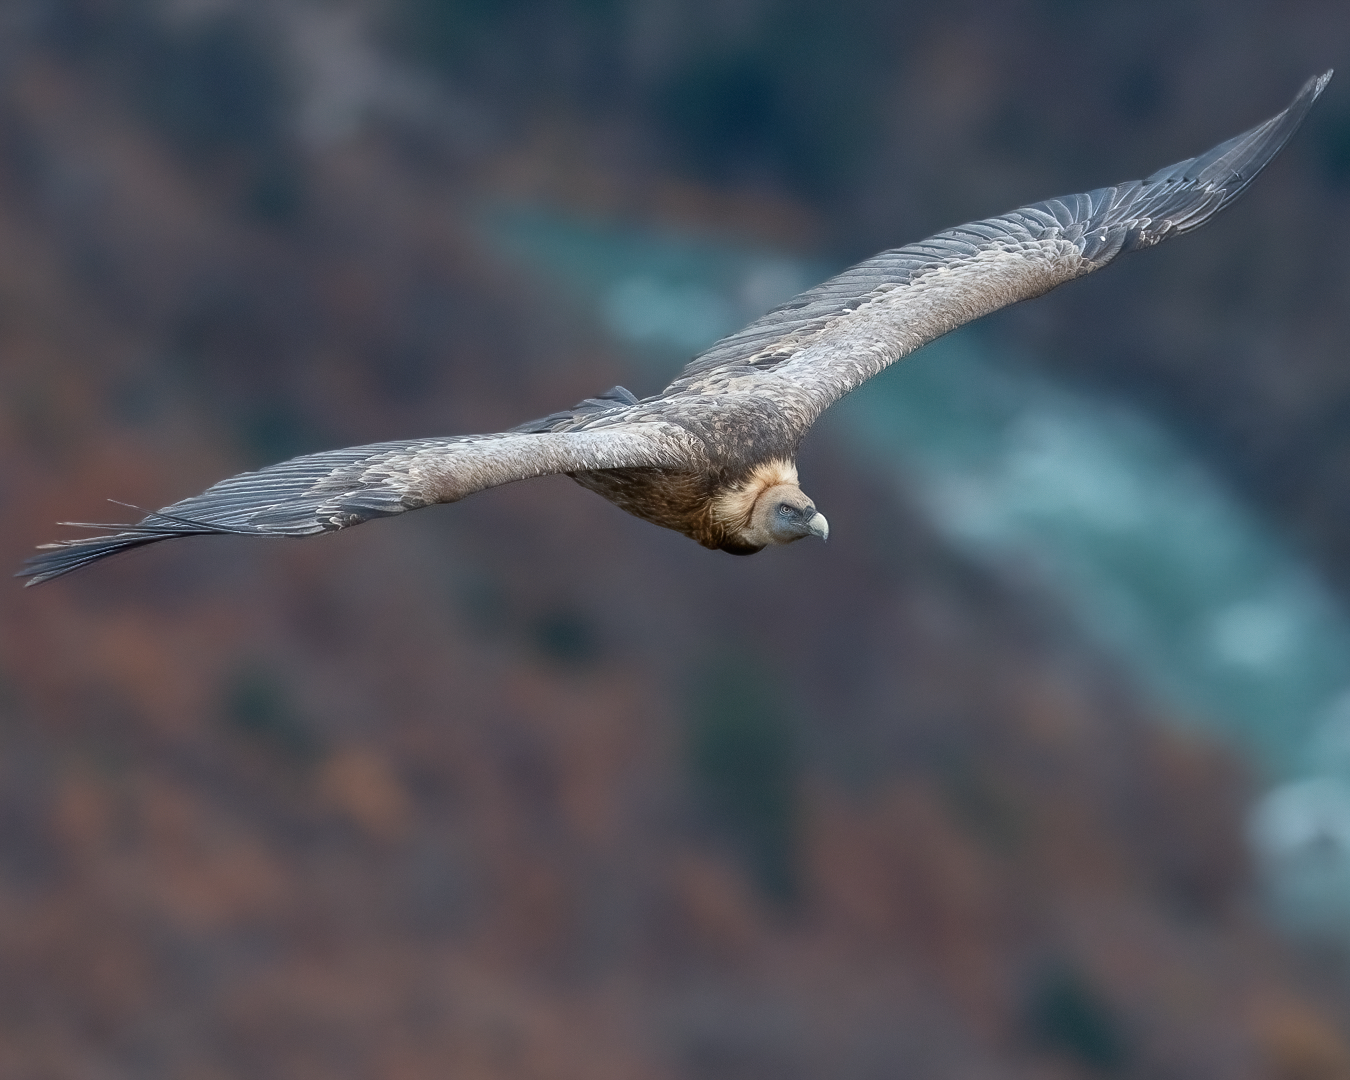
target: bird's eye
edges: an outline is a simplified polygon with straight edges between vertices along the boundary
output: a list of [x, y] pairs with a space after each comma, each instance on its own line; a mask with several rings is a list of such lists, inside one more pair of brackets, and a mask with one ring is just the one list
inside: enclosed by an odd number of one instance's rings
[[778, 513], [784, 517], [789, 517], [792, 515], [793, 511], [792, 507], [788, 504], [784, 503], [778, 507]]

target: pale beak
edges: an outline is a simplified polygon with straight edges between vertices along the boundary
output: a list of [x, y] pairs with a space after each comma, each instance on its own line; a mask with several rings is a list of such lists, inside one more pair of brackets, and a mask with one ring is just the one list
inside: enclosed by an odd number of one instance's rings
[[828, 521], [823, 514], [816, 512], [813, 518], [806, 524], [811, 535], [819, 536], [823, 541], [828, 539], [829, 529]]

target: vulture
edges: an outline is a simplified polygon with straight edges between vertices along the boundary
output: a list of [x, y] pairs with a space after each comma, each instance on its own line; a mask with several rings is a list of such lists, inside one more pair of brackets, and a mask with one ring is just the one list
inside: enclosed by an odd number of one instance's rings
[[795, 460], [800, 440], [827, 407], [886, 367], [955, 327], [1099, 269], [1123, 254], [1196, 229], [1239, 196], [1296, 130], [1332, 75], [1311, 78], [1284, 112], [1202, 154], [1138, 180], [1045, 201], [938, 233], [927, 240], [881, 253], [786, 302], [698, 355], [662, 392], [640, 400], [622, 387], [505, 432], [387, 442], [315, 453], [238, 475], [124, 526], [75, 524], [98, 533], [47, 545], [19, 571], [29, 585], [50, 580], [110, 555], [171, 538], [208, 534], [298, 538], [327, 533], [532, 477], [562, 473], [642, 519], [684, 534], [709, 548], [742, 555], [830, 532], [826, 518], [799, 486]]

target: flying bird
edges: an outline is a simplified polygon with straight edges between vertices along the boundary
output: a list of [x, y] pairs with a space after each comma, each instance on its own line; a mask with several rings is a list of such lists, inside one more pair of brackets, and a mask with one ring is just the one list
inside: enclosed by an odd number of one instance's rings
[[1146, 179], [1045, 201], [939, 233], [925, 241], [881, 253], [788, 301], [700, 354], [661, 393], [640, 400], [621, 387], [507, 432], [380, 443], [313, 454], [235, 476], [127, 526], [74, 524], [103, 533], [46, 545], [18, 573], [32, 586], [116, 553], [171, 538], [209, 534], [302, 538], [327, 533], [532, 477], [563, 473], [640, 518], [685, 534], [708, 548], [744, 555], [811, 536], [827, 538], [829, 524], [797, 482], [796, 455], [802, 437], [828, 406], [891, 364], [957, 326], [1098, 269], [1121, 255], [1196, 229], [1237, 197], [1293, 134], [1332, 76], [1330, 71], [1309, 81], [1284, 112], [1199, 156], [1162, 169]]

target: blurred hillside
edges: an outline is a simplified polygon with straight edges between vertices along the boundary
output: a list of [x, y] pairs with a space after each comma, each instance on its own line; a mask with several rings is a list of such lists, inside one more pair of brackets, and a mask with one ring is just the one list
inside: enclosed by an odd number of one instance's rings
[[[1260, 924], [1240, 835], [1246, 773], [1222, 750], [1174, 729], [1051, 601], [950, 551], [882, 473], [821, 434], [803, 448], [803, 477], [835, 526], [831, 542], [733, 561], [636, 521], [556, 478], [304, 545], [203, 540], [158, 548], [8, 599], [0, 625], [0, 1075], [19, 1077], [1057, 1077], [1350, 1077], [1347, 1009], [1335, 955], [1297, 953]], [[649, 222], [845, 260], [1029, 200], [1147, 173], [1267, 117], [1350, 44], [1350, 18], [1327, 4], [772, 4], [15, 0], [0, 11], [0, 550], [14, 567], [55, 522], [123, 515], [104, 498], [157, 507], [240, 470], [319, 447], [515, 425], [622, 381], [641, 394], [659, 387], [560, 291], [485, 247], [478, 223], [494, 205], [540, 203], [601, 220]], [[1202, 232], [994, 319], [992, 334], [1064, 378], [1120, 392], [1165, 416], [1346, 590], [1344, 291], [1350, 169], [1350, 89], [1335, 81], [1306, 128], [1238, 208]]]

